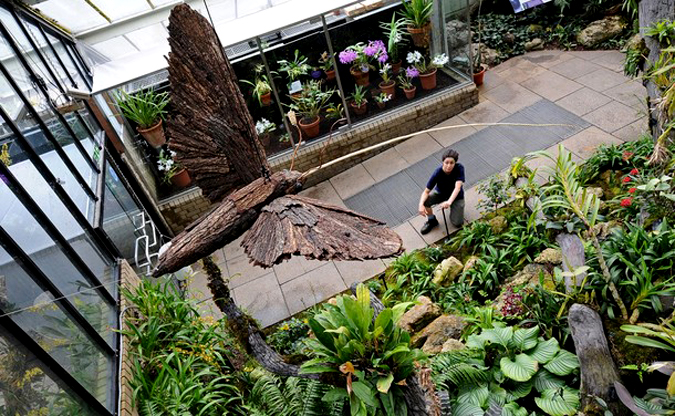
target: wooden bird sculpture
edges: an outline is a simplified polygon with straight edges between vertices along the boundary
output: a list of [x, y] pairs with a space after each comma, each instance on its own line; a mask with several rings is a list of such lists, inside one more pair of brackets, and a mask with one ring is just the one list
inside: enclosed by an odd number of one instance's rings
[[201, 259], [246, 233], [242, 241], [246, 253], [254, 264], [269, 268], [294, 255], [323, 260], [361, 260], [389, 257], [401, 253], [403, 240], [382, 222], [347, 209], [310, 198], [292, 195], [300, 190], [305, 177], [300, 172], [287, 170], [271, 173], [264, 150], [260, 143], [251, 117], [237, 84], [236, 77], [213, 28], [203, 16], [183, 3], [172, 10], [169, 20], [169, 79], [171, 87], [171, 109], [166, 123], [170, 149], [176, 152], [178, 162], [188, 169], [192, 178], [211, 202], [220, 204], [187, 227], [171, 241], [170, 248], [161, 254], [153, 272], [155, 276], [176, 271]]

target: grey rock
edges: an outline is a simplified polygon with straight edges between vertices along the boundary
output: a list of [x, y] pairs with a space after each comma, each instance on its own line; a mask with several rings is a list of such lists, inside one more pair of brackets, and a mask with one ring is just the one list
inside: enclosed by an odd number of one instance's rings
[[536, 38], [526, 43], [525, 43], [524, 47], [526, 51], [530, 51], [541, 50], [544, 48], [544, 41], [540, 38]]
[[432, 282], [438, 285], [444, 286], [448, 286], [462, 271], [464, 266], [458, 259], [453, 256], [451, 256], [440, 263], [436, 268], [433, 273], [434, 276]]
[[413, 334], [441, 315], [441, 310], [439, 306], [435, 304], [426, 296], [421, 296], [416, 300], [421, 303], [414, 306], [402, 316], [398, 323], [399, 327]]
[[443, 345], [440, 352], [442, 353], [452, 351], [462, 350], [466, 348], [465, 344], [459, 340], [451, 338], [450, 337]]
[[470, 256], [466, 261], [463, 270], [463, 272], [465, 272], [469, 270], [474, 268], [479, 258], [478, 256]]
[[552, 248], [548, 248], [544, 250], [535, 258], [534, 262], [540, 264], [552, 264], [557, 265], [562, 263], [562, 254], [561, 250]]
[[590, 48], [596, 47], [597, 45], [622, 33], [626, 25], [620, 16], [609, 16], [604, 19], [592, 22], [591, 24], [579, 32], [576, 37], [578, 42], [585, 47]]
[[436, 354], [440, 352], [448, 339], [459, 339], [466, 324], [463, 317], [454, 315], [442, 315], [433, 321], [417, 334], [411, 338], [411, 345], [418, 347], [422, 346], [422, 350], [426, 353], [431, 354]]
[[503, 232], [507, 229], [508, 225], [508, 223], [505, 217], [503, 216], [496, 216], [490, 220], [489, 224], [495, 234], [499, 234]]

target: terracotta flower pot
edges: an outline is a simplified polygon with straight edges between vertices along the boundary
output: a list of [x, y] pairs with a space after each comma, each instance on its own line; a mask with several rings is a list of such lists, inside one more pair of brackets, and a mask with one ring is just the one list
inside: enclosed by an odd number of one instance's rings
[[402, 63], [402, 61], [400, 60], [392, 64], [392, 72], [394, 76], [397, 76], [399, 74]]
[[404, 89], [404, 93], [405, 93], [407, 99], [413, 99], [415, 96], [416, 91], [416, 87], [414, 85], [412, 89]]
[[354, 78], [357, 85], [366, 86], [368, 86], [370, 83], [369, 79], [370, 75], [370, 71], [368, 71], [364, 72], [360, 70], [353, 67], [350, 70], [350, 72]]
[[271, 103], [271, 91], [267, 93], [260, 96], [261, 104], [264, 106], [269, 106]]
[[379, 86], [380, 89], [383, 93], [391, 95], [392, 100], [395, 96], [395, 88], [396, 84], [395, 81], [390, 81], [388, 84], [380, 83]]
[[166, 141], [163, 129], [163, 124], [161, 118], [158, 123], [152, 126], [147, 129], [137, 128], [138, 133], [142, 135], [145, 140], [154, 148], [158, 148], [165, 144]]
[[174, 186], [183, 188], [189, 186], [191, 183], [191, 179], [187, 170], [187, 169], [183, 168], [171, 177], [170, 180]]
[[420, 74], [419, 76], [422, 88], [422, 89], [427, 90], [431, 90], [435, 88], [437, 84], [437, 77], [436, 79], [437, 70], [435, 67], [432, 72], [429, 72], [424, 74]]
[[386, 104], [387, 103], [383, 102], [376, 101], [377, 106], [381, 109], [384, 109], [386, 105]]
[[428, 23], [421, 28], [416, 28], [412, 26], [408, 26], [407, 29], [411, 36], [413, 43], [416, 47], [425, 48], [429, 45], [431, 28], [431, 23]]
[[326, 76], [326, 80], [329, 81], [335, 79], [335, 70], [328, 70], [330, 71], [325, 71]]
[[485, 65], [481, 65], [482, 70], [481, 71], [477, 73], [473, 73], [473, 79], [476, 86], [479, 86], [483, 84], [484, 79], [484, 75], [487, 69]]
[[365, 101], [359, 106], [357, 106], [354, 101], [350, 102], [350, 105], [352, 109], [355, 114], [360, 115], [365, 114], [367, 110], [367, 101]]
[[320, 117], [317, 116], [315, 120], [308, 123], [302, 118], [298, 123], [304, 135], [308, 138], [313, 138], [319, 135], [320, 127], [319, 122], [320, 124]]

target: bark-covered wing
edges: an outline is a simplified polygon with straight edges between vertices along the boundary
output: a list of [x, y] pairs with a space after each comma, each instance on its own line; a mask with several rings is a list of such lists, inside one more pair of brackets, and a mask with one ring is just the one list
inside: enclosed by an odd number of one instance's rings
[[178, 161], [188, 169], [192, 178], [210, 201], [214, 202], [261, 176], [264, 167], [269, 168], [264, 151], [258, 139], [252, 119], [237, 83], [237, 79], [211, 25], [203, 16], [183, 3], [174, 7], [169, 18], [169, 77], [171, 92], [171, 108], [167, 121], [167, 131], [170, 149], [176, 152]]
[[245, 234], [242, 244], [246, 253], [254, 264], [267, 267], [277, 264], [293, 255], [302, 255], [310, 259], [327, 260], [363, 260], [390, 257], [398, 254], [403, 250], [401, 238], [380, 221], [344, 208], [313, 199], [299, 196], [287, 196], [276, 199], [264, 208], [252, 228]]

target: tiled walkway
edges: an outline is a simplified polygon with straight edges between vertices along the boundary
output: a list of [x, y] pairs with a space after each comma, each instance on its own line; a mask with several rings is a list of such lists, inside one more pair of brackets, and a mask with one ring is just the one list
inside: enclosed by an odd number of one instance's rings
[[[579, 126], [575, 128], [553, 128], [540, 131], [534, 128], [492, 127], [454, 129], [418, 135], [314, 187], [303, 191], [305, 195], [355, 209], [377, 217], [376, 212], [387, 212], [381, 215], [403, 239], [405, 248], [409, 250], [423, 247], [445, 237], [445, 230], [440, 227], [422, 237], [418, 232], [425, 219], [414, 215], [424, 177], [429, 175], [437, 163], [438, 153], [450, 145], [457, 148], [470, 176], [466, 192], [466, 218], [470, 221], [480, 217], [475, 207], [478, 196], [474, 184], [506, 167], [512, 156], [540, 149], [552, 149], [559, 140], [580, 160], [587, 158], [599, 144], [635, 140], [646, 128], [645, 88], [639, 83], [622, 75], [623, 54], [616, 51], [562, 52], [558, 51], [539, 51], [512, 59], [488, 71], [480, 91], [480, 104], [444, 122], [440, 126], [504, 121], [534, 123], [562, 122]], [[269, 269], [252, 266], [239, 246], [239, 240], [214, 253], [225, 274], [231, 276], [230, 284], [236, 302], [266, 326], [277, 322], [347, 289], [353, 282], [366, 280], [384, 270], [387, 261], [346, 262], [342, 261], [320, 262], [297, 257]], [[204, 313], [220, 314], [212, 303], [203, 275], [197, 274], [190, 284], [189, 293], [202, 301]], [[387, 205], [382, 195], [395, 189], [398, 196]], [[537, 159], [532, 165], [544, 163]]]

